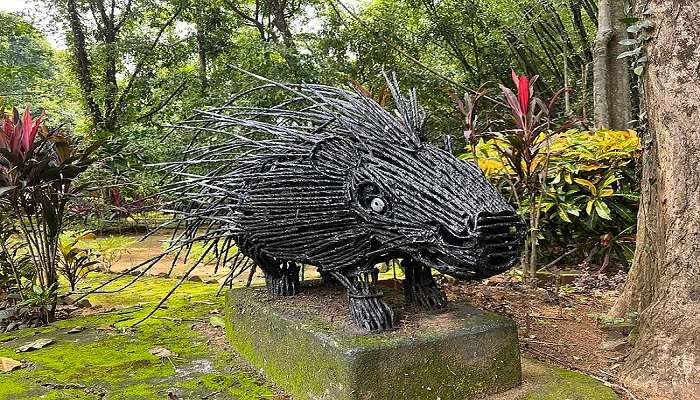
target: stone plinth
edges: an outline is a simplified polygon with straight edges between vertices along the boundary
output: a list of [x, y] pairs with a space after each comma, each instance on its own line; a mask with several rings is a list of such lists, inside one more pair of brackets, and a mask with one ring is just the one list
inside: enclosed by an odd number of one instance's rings
[[449, 309], [439, 313], [418, 313], [414, 310], [401, 308], [400, 291], [386, 288], [387, 300], [402, 321], [398, 330], [381, 334], [367, 334], [352, 327], [347, 316], [345, 295], [342, 288], [325, 288], [315, 285], [294, 298], [269, 298], [263, 289], [244, 288], [231, 290], [227, 296], [227, 334], [234, 349], [253, 366], [296, 399], [359, 400], [418, 399], [463, 400], [506, 390], [518, 385], [522, 379], [516, 327], [512, 320], [502, 316], [478, 310], [463, 304], [450, 304]]

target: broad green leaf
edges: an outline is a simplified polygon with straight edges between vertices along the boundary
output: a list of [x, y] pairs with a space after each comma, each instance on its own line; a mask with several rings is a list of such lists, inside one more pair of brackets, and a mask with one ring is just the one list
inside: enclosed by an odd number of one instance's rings
[[597, 200], [595, 201], [595, 205], [596, 213], [602, 218], [608, 220], [612, 220], [608, 206], [602, 201], [601, 200]]
[[642, 48], [640, 47], [635, 48], [635, 49], [627, 51], [620, 53], [617, 57], [617, 59], [621, 59], [627, 57], [638, 56], [641, 52]]
[[588, 215], [591, 215], [593, 206], [593, 204], [595, 200], [589, 200], [587, 203], [586, 207], [586, 211]]
[[570, 223], [572, 222], [565, 211], [561, 209], [559, 209], [558, 214], [561, 219], [566, 222]]
[[608, 197], [613, 195], [615, 190], [608, 188], [600, 190], [600, 194], [599, 197]]

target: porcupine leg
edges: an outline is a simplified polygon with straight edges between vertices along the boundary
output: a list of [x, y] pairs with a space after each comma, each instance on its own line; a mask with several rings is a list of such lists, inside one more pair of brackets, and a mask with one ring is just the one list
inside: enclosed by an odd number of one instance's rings
[[404, 294], [406, 302], [415, 304], [426, 310], [436, 310], [444, 308], [447, 306], [446, 296], [437, 285], [432, 275], [430, 267], [428, 267], [411, 259], [404, 259], [401, 263], [405, 275], [404, 284]]
[[277, 262], [277, 266], [269, 267], [261, 267], [265, 273], [266, 284], [269, 295], [280, 296], [293, 296], [298, 292], [300, 285], [299, 273], [300, 269], [299, 265], [292, 261], [285, 261], [283, 262]]
[[392, 310], [383, 299], [383, 294], [377, 287], [378, 270], [372, 269], [368, 271], [353, 272], [348, 274], [337, 271], [331, 271], [330, 274], [348, 290], [349, 306], [352, 319], [357, 326], [373, 332], [379, 332], [393, 329], [394, 325], [394, 315]]
[[253, 252], [253, 259], [258, 266], [264, 271], [268, 294], [275, 296], [293, 296], [298, 292], [300, 285], [299, 275], [300, 269], [299, 265], [292, 261], [280, 261], [264, 255], [259, 252]]

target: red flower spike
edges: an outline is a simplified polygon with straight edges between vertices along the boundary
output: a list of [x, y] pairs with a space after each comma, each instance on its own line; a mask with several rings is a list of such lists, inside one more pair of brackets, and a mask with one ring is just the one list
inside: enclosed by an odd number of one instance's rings
[[530, 80], [526, 75], [518, 76], [512, 69], [512, 78], [517, 90], [518, 101], [521, 114], [527, 114], [529, 107], [529, 103], [532, 91], [530, 85]]

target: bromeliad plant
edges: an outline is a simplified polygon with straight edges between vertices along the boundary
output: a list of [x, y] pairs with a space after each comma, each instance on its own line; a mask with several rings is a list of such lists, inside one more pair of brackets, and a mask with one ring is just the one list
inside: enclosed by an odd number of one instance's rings
[[94, 161], [90, 156], [102, 143], [96, 143], [86, 148], [81, 148], [75, 140], [67, 134], [57, 131], [49, 131], [42, 123], [43, 114], [34, 119], [28, 106], [22, 115], [15, 107], [9, 116], [2, 110], [2, 129], [0, 137], [0, 207], [7, 211], [7, 219], [19, 233], [25, 244], [35, 269], [33, 286], [46, 293], [52, 293], [46, 320], [54, 319], [56, 291], [58, 285], [57, 268], [58, 246], [59, 236], [63, 229], [67, 207], [72, 198], [82, 188], [73, 186], [73, 180]]

